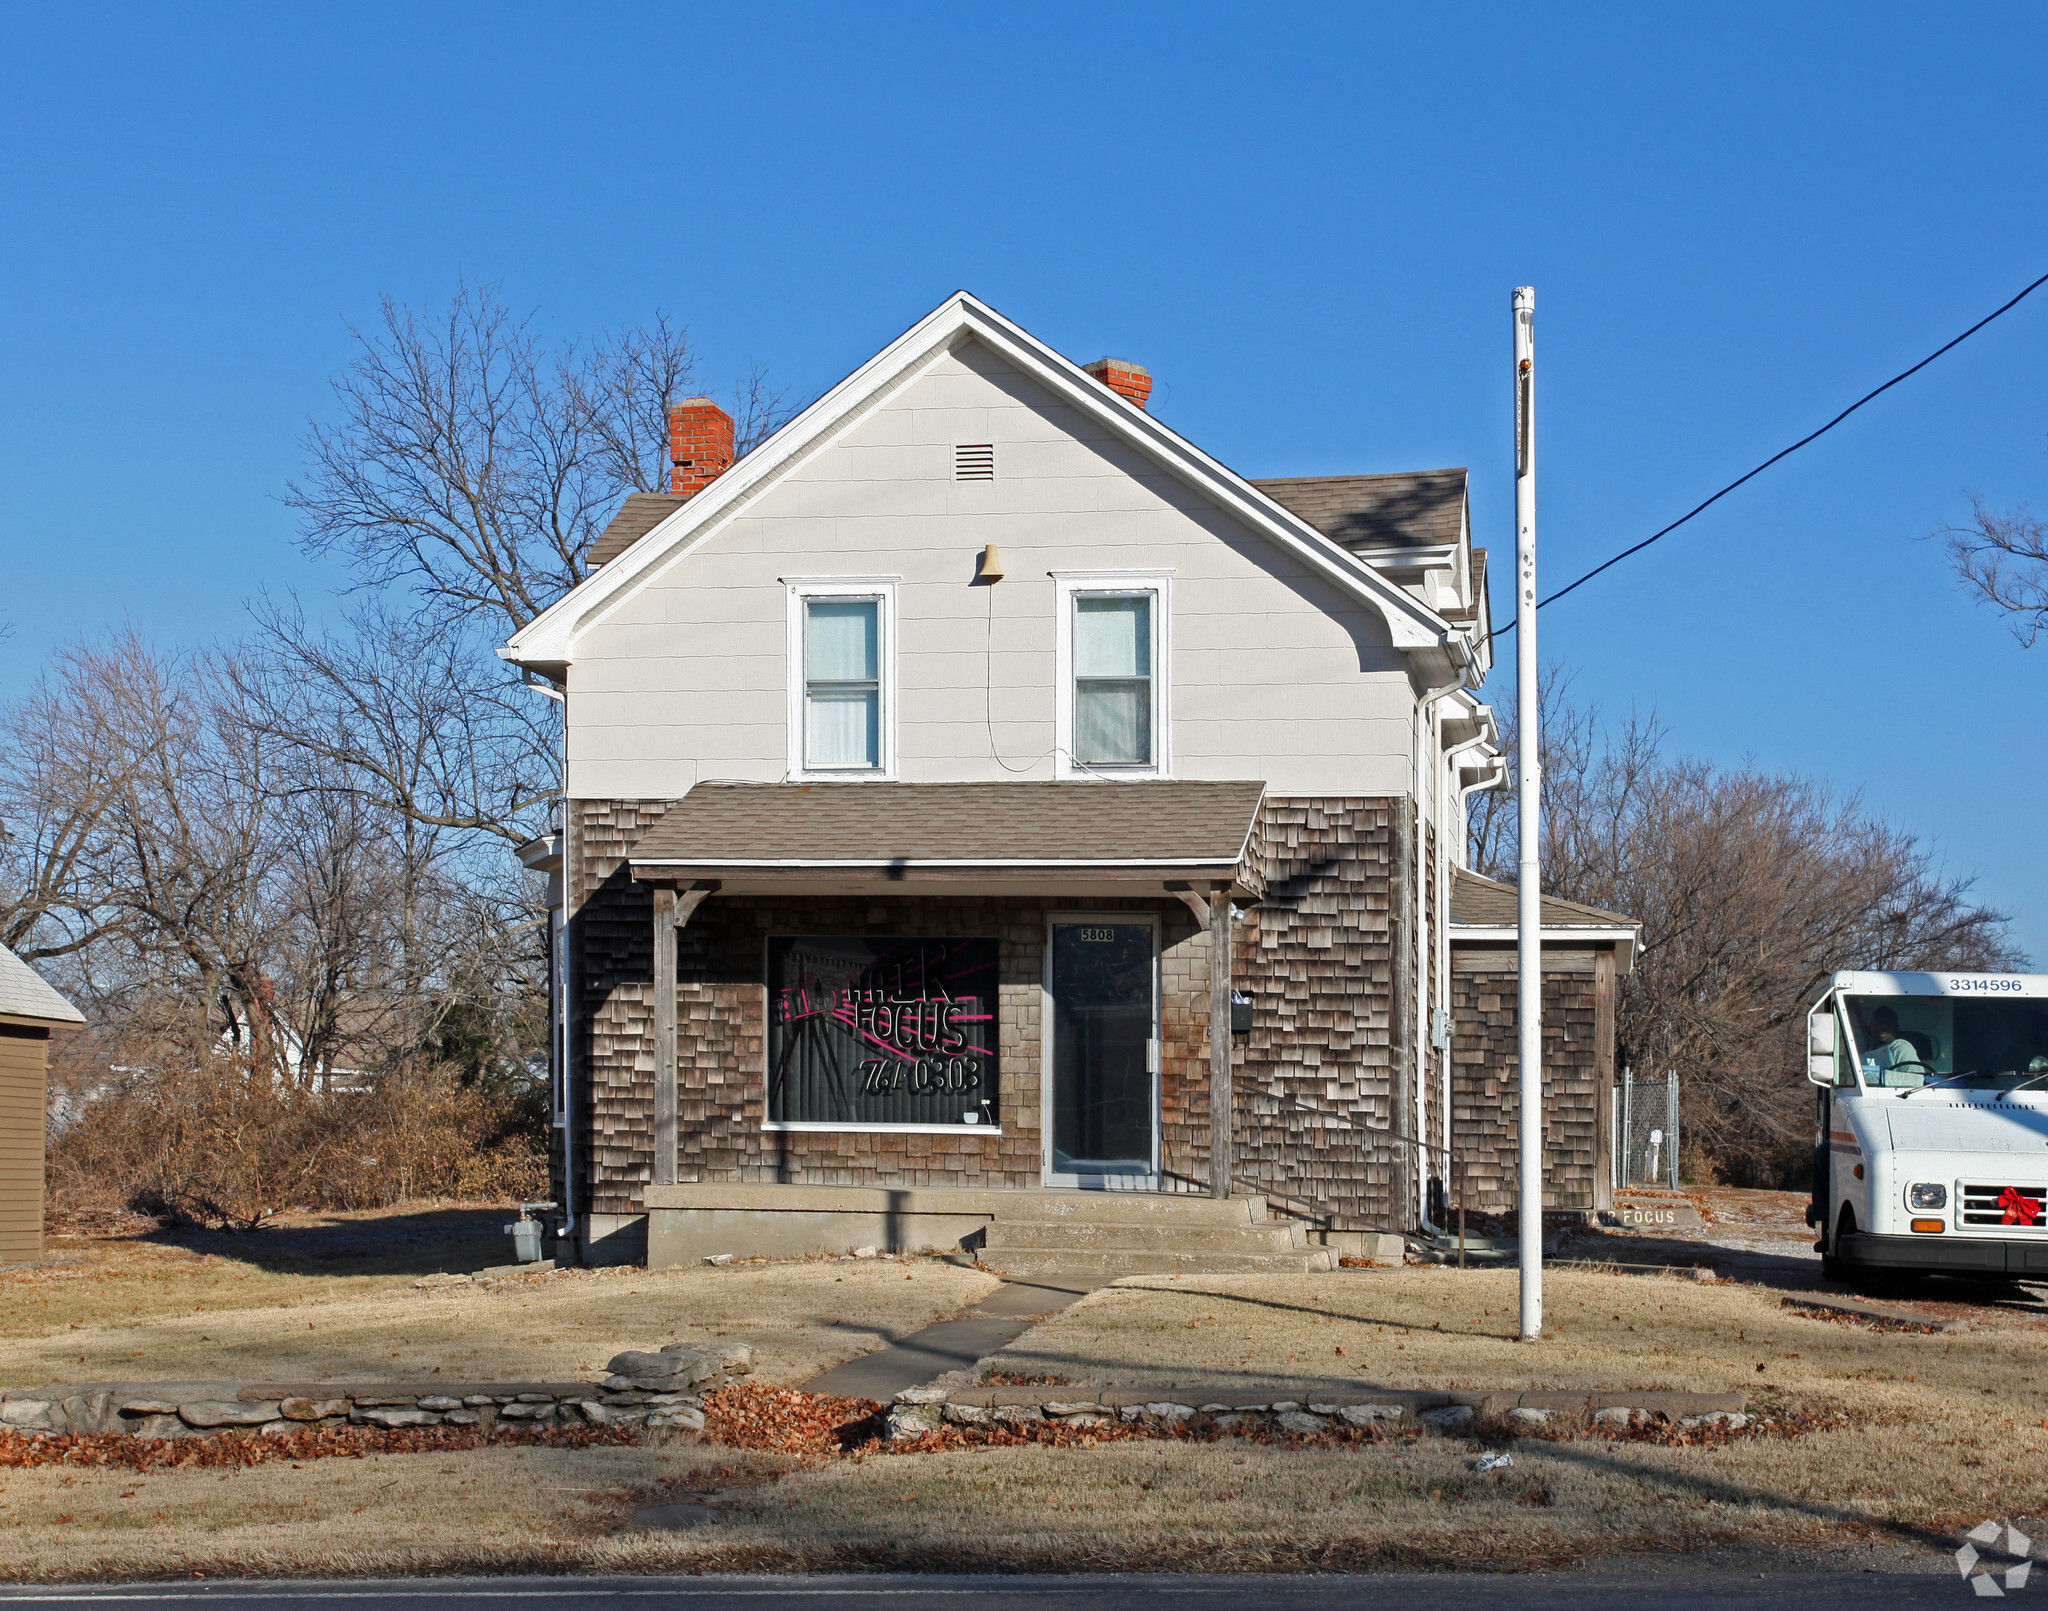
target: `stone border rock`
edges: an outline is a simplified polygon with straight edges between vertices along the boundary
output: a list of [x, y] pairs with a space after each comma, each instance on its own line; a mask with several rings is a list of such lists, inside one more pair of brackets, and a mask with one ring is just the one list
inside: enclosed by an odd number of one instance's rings
[[184, 1382], [97, 1382], [0, 1391], [0, 1429], [37, 1436], [126, 1434], [150, 1439], [236, 1432], [263, 1435], [350, 1426], [390, 1428], [440, 1426], [480, 1428], [604, 1425], [702, 1431], [704, 1395], [752, 1370], [753, 1351], [742, 1344], [710, 1352], [677, 1343], [656, 1351], [623, 1353], [609, 1362], [612, 1373], [602, 1384], [546, 1382], [387, 1384]]
[[1969, 1318], [1943, 1320], [1910, 1311], [1869, 1303], [1835, 1299], [1822, 1299], [1788, 1295], [1780, 1299], [1784, 1308], [1841, 1319], [1850, 1319], [1892, 1326], [1924, 1334], [1953, 1334], [1966, 1333], [1974, 1329]]
[[514, 1426], [622, 1425], [702, 1429], [702, 1398], [684, 1391], [613, 1391], [591, 1384], [526, 1383], [338, 1386], [334, 1384], [144, 1383], [76, 1383], [0, 1394], [0, 1429], [37, 1436], [126, 1434], [146, 1438], [175, 1438], [235, 1431], [264, 1435], [351, 1426], [388, 1428], [445, 1426], [491, 1429]]
[[1082, 1428], [1115, 1423], [1154, 1428], [1195, 1425], [1226, 1431], [1321, 1432], [1341, 1427], [1403, 1429], [1459, 1436], [1491, 1425], [1515, 1432], [1560, 1431], [1588, 1425], [1614, 1429], [1668, 1422], [1681, 1427], [1718, 1426], [1738, 1431], [1750, 1423], [1743, 1393], [1599, 1392], [1482, 1393], [1312, 1388], [1266, 1393], [1203, 1387], [1139, 1390], [1066, 1386], [1054, 1389], [918, 1387], [901, 1391], [887, 1411], [887, 1437], [906, 1440], [950, 1427], [1021, 1426], [1052, 1421]]

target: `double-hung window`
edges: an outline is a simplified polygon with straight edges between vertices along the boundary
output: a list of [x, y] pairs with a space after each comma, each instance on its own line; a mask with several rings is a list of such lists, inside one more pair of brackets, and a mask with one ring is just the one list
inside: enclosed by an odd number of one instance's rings
[[838, 583], [791, 585], [791, 772], [800, 776], [888, 776], [892, 770], [891, 587]]
[[1059, 576], [1062, 772], [1068, 775], [1163, 775], [1165, 771], [1165, 577], [1096, 577], [1067, 573]]

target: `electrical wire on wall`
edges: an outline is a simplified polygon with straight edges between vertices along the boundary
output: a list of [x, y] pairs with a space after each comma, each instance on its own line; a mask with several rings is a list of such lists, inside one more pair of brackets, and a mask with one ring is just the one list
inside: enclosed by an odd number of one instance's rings
[[1099, 775], [1087, 764], [1076, 760], [1056, 744], [1022, 765], [1012, 765], [1001, 756], [993, 728], [992, 701], [993, 627], [993, 602], [996, 588], [992, 580], [978, 583], [987, 595], [988, 601], [985, 634], [985, 721], [991, 757], [1006, 771], [1016, 775], [1033, 771], [1040, 763], [1057, 754], [1066, 753], [1069, 764], [1091, 779], [1099, 779]]

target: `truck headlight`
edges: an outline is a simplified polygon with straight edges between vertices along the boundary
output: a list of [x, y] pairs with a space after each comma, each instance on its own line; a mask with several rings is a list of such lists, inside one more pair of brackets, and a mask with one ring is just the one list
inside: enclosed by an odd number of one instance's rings
[[1938, 1210], [1946, 1207], [1948, 1199], [1947, 1186], [1936, 1183], [1914, 1183], [1908, 1188], [1908, 1207], [1918, 1210]]

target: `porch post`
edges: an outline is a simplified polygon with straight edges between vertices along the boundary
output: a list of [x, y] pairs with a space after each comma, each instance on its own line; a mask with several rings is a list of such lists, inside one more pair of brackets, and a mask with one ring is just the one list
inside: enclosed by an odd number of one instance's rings
[[1210, 1023], [1211, 1091], [1210, 1136], [1211, 1171], [1210, 1196], [1220, 1199], [1231, 1196], [1232, 1164], [1231, 1013], [1232, 990], [1231, 919], [1230, 885], [1212, 886], [1209, 898], [1209, 913], [1211, 990]]
[[677, 969], [678, 937], [703, 901], [720, 888], [718, 881], [706, 880], [681, 893], [674, 885], [655, 885], [653, 930], [654, 952], [653, 977], [656, 1069], [654, 1077], [652, 1185], [677, 1184], [678, 1148], [678, 1088]]
[[654, 962], [653, 970], [655, 1049], [652, 1185], [676, 1184], [678, 1143], [677, 1122], [677, 894], [673, 886], [659, 885], [654, 888], [653, 946]]

